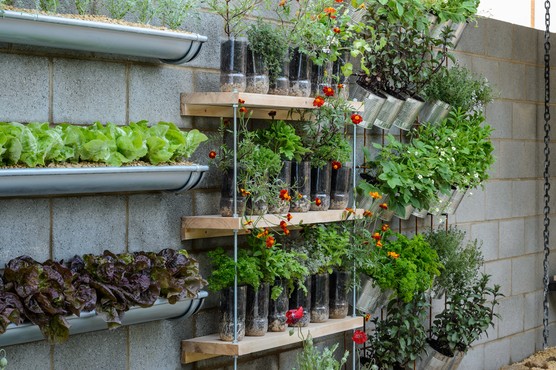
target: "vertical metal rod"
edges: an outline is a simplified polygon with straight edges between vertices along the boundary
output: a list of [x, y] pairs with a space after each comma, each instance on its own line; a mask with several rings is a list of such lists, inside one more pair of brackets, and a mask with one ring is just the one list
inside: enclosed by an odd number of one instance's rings
[[[234, 183], [233, 191], [233, 217], [238, 217], [237, 196], [237, 190], [238, 186], [237, 181], [237, 147], [238, 131], [237, 118], [238, 102], [236, 101], [233, 105], [233, 185]], [[238, 285], [237, 270], [238, 248], [238, 229], [233, 229], [234, 239], [234, 292], [234, 311], [233, 324], [234, 328], [233, 339], [233, 343], [238, 343]], [[237, 356], [234, 356], [234, 370], [237, 370]]]
[[[352, 156], [352, 193], [353, 199], [352, 201], [353, 209], [356, 210], [356, 183], [357, 179], [356, 172], [356, 162], [357, 154], [356, 156], [357, 142], [357, 125], [353, 124], [353, 133]], [[354, 261], [353, 270], [353, 308], [352, 317], [356, 317], [356, 294], [357, 290], [356, 283], [356, 266]], [[352, 341], [352, 370], [356, 370], [356, 362], [357, 358], [356, 351], [356, 343]], [[355, 226], [355, 220], [354, 223]]]

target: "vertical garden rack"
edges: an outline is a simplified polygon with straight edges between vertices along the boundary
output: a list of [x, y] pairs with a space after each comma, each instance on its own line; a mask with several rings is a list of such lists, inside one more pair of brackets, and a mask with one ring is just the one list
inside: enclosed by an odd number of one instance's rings
[[[268, 119], [271, 110], [275, 119], [298, 120], [299, 116], [291, 111], [297, 109], [312, 109], [313, 98], [231, 92], [211, 92], [207, 93], [181, 93], [181, 116], [228, 117], [233, 118], [234, 145], [234, 187], [237, 187], [237, 115], [239, 98], [244, 101], [243, 105], [251, 111], [251, 118]], [[237, 360], [239, 356], [303, 341], [299, 336], [290, 336], [287, 332], [279, 333], [268, 333], [263, 337], [245, 337], [241, 342], [237, 341], [237, 326], [234, 332], [235, 339], [231, 342], [219, 341], [217, 334], [182, 341], [182, 363], [190, 363], [214, 357], [225, 355], [234, 357], [234, 369], [237, 369]], [[232, 235], [234, 236], [234, 260], [237, 261], [238, 235], [246, 231], [245, 220], [237, 214], [237, 199], [234, 191], [234, 206], [233, 217], [223, 217], [218, 215], [182, 217], [181, 235], [183, 240]], [[336, 320], [331, 319], [324, 323], [310, 325], [302, 330], [304, 337], [310, 331], [312, 337], [315, 338], [363, 327], [363, 318], [357, 316], [354, 301], [352, 316], [344, 319]], [[345, 210], [299, 213], [292, 214], [297, 222], [301, 220], [306, 224], [342, 221], [346, 218]], [[283, 218], [276, 215], [267, 215], [256, 225], [264, 227], [277, 227]], [[356, 153], [357, 127], [353, 124], [353, 163], [355, 164]], [[234, 295], [234, 326], [237, 325], [237, 295]], [[362, 103], [352, 102], [352, 110], [360, 112], [363, 108]], [[353, 343], [353, 369], [356, 370], [356, 358], [355, 343]], [[356, 185], [356, 172], [353, 168], [353, 190]], [[233, 290], [237, 292], [237, 273]], [[356, 210], [356, 214], [362, 214], [363, 210]], [[355, 195], [352, 206], [355, 209]]]

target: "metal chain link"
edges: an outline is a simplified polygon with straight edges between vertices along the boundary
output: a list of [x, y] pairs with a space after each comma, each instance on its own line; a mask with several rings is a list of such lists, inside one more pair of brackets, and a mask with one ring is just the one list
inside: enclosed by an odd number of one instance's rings
[[549, 171], [550, 163], [550, 149], [549, 145], [551, 128], [549, 123], [550, 119], [550, 111], [549, 107], [550, 99], [550, 1], [546, 0], [544, 4], [545, 6], [545, 19], [544, 48], [544, 71], [545, 87], [544, 110], [544, 153], [545, 157], [544, 162], [544, 227], [543, 235], [544, 243], [544, 255], [543, 266], [544, 272], [543, 281], [544, 285], [543, 316], [543, 347], [546, 349], [548, 345], [548, 312], [549, 305], [548, 300], [549, 272], [548, 259], [550, 251], [549, 244], [549, 230], [550, 220], [549, 216], [550, 210], [550, 193]]

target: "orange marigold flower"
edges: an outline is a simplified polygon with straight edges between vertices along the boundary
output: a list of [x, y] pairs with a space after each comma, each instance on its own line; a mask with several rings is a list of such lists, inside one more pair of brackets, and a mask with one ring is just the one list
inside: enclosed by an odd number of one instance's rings
[[388, 256], [393, 258], [394, 259], [400, 258], [399, 257], [400, 255], [398, 253], [391, 251], [390, 250], [387, 254]]
[[245, 189], [241, 188], [240, 191], [241, 195], [245, 197], [246, 196], [250, 195], [251, 193]]
[[322, 89], [325, 96], [330, 97], [334, 96], [334, 91], [331, 87], [327, 86], [326, 86]]
[[245, 102], [246, 101], [242, 99], [238, 99], [238, 103], [240, 104], [244, 104]]
[[315, 204], [316, 206], [320, 206], [322, 203], [321, 199], [319, 198], [315, 198]]
[[313, 104], [313, 106], [318, 107], [320, 107], [324, 105], [325, 101], [323, 97], [319, 96], [318, 96], [314, 99]]
[[338, 161], [332, 161], [332, 168], [333, 170], [337, 170], [341, 168], [342, 167], [342, 163]]
[[337, 34], [341, 33], [341, 29], [338, 27], [334, 27], [333, 30], [333, 32]]
[[290, 230], [286, 228], [284, 229], [283, 230], [284, 235], [288, 236], [290, 234]]
[[286, 216], [286, 218], [288, 222], [291, 221], [291, 220], [293, 217], [289, 212]]
[[333, 15], [338, 11], [333, 7], [328, 7], [324, 9], [324, 13], [331, 15]]
[[356, 113], [355, 113], [351, 115], [351, 119], [353, 123], [357, 125], [358, 124], [362, 122], [363, 120], [362, 116]]
[[341, 3], [344, 1], [342, 0], [335, 0], [336, 3]]
[[380, 199], [383, 197], [377, 192], [369, 192], [369, 195], [374, 199]]
[[286, 221], [283, 220], [279, 223], [281, 224], [279, 224], [282, 229], [287, 228], [287, 226], [288, 226]]
[[279, 197], [280, 199], [286, 201], [290, 201], [291, 199], [291, 195], [290, 197], [289, 193], [287, 189], [282, 189], [280, 192]]
[[358, 7], [361, 9], [366, 9], [366, 5], [367, 4], [363, 3]]
[[240, 113], [247, 113], [247, 108], [245, 107], [241, 107], [239, 110]]
[[266, 239], [266, 246], [267, 248], [271, 248], [275, 243], [275, 238], [272, 236], [268, 236]]
[[304, 196], [300, 193], [297, 195], [298, 199], [302, 199], [303, 197]]
[[286, 0], [281, 0], [278, 5], [282, 7], [284, 7], [286, 3]]
[[352, 208], [345, 208], [345, 211], [349, 214], [355, 214], [355, 210]]
[[383, 203], [379, 205], [380, 208], [386, 210], [388, 209], [388, 207], [387, 203]]
[[366, 217], [371, 217], [373, 216], [373, 212], [370, 211], [370, 210], [366, 210], [363, 212], [363, 216]]
[[253, 224], [253, 220], [249, 219], [248, 219], [244, 222], [244, 226], [252, 225]]
[[367, 313], [364, 317], [366, 323], [367, 322], [371, 319], [371, 314]]
[[258, 239], [268, 236], [269, 232], [268, 228], [263, 229], [265, 230], [259, 232], [259, 234], [257, 234], [257, 238], [260, 238]]
[[387, 224], [383, 224], [381, 228], [382, 231], [385, 232], [388, 230], [389, 230], [389, 225]]
[[209, 158], [211, 159], [215, 159], [217, 155], [216, 151], [212, 150], [209, 153]]
[[377, 241], [376, 244], [377, 247], [381, 248], [383, 245], [381, 241]]
[[340, 90], [344, 88], [344, 84], [341, 84], [341, 83], [337, 85], [337, 88]]
[[375, 232], [372, 236], [372, 238], [378, 241], [382, 240], [381, 239], [381, 234], [379, 232]]

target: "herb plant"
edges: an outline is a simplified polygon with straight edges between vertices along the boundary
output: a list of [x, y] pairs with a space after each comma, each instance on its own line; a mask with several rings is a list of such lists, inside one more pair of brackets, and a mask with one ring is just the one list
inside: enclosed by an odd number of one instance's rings
[[255, 8], [263, 2], [263, 0], [239, 0], [235, 1], [229, 0], [205, 0], [206, 6], [214, 13], [219, 15], [224, 20], [224, 31], [227, 37], [229, 38], [241, 36], [246, 31], [248, 24], [245, 19]]
[[265, 64], [269, 71], [269, 77], [272, 82], [281, 74], [283, 63], [286, 56], [287, 48], [284, 46], [287, 42], [282, 33], [268, 23], [263, 21], [262, 19], [259, 19], [256, 24], [252, 24], [247, 30], [247, 34], [249, 47], [256, 54], [261, 56]]
[[131, 9], [137, 18], [138, 21], [143, 24], [149, 24], [152, 20], [157, 14], [159, 10], [159, 8], [156, 3], [152, 0], [134, 0], [134, 5], [132, 9]]
[[158, 11], [160, 15], [161, 21], [164, 26], [174, 30], [180, 28], [183, 24], [187, 16], [189, 15], [196, 5], [195, 0], [162, 0], [158, 2]]
[[260, 286], [263, 276], [259, 266], [259, 262], [257, 258], [252, 256], [245, 249], [240, 249], [238, 254], [237, 265], [234, 263], [234, 259], [229, 256], [221, 247], [208, 253], [209, 258], [213, 267], [211, 274], [208, 278], [209, 285], [209, 289], [216, 292], [233, 286], [237, 267], [237, 277], [238, 285], [249, 285], [256, 289]]
[[302, 138], [296, 134], [295, 128], [290, 124], [289, 124], [284, 121], [281, 120], [277, 121], [273, 121], [268, 129], [262, 130], [259, 134], [259, 144], [264, 145], [269, 148], [274, 152], [280, 155], [284, 160], [291, 160], [293, 159], [299, 162], [301, 161], [303, 156], [309, 152], [302, 144]]
[[52, 13], [56, 13], [57, 10], [59, 6], [60, 5], [59, 0], [36, 0], [36, 5], [37, 9], [47, 12]]
[[91, 12], [92, 2], [91, 0], [75, 0], [75, 4], [77, 12], [80, 15], [85, 15], [90, 13]]
[[122, 19], [133, 9], [135, 4], [134, 0], [105, 0], [104, 5], [110, 17], [114, 19]]
[[297, 367], [292, 370], [340, 370], [342, 366], [346, 363], [349, 352], [345, 350], [343, 357], [338, 361], [334, 355], [338, 347], [338, 343], [334, 344], [331, 348], [326, 347], [321, 351], [314, 345], [312, 337], [309, 335], [303, 342], [303, 351], [297, 355]]

